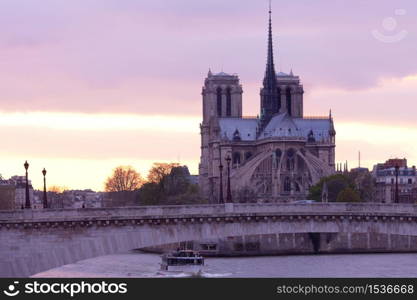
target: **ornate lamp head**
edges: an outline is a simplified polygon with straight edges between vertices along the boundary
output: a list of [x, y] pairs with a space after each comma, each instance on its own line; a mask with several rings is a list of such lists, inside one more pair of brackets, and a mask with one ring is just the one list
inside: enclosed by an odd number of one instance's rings
[[231, 157], [229, 156], [227, 156], [226, 159], [225, 159], [228, 164], [231, 162]]

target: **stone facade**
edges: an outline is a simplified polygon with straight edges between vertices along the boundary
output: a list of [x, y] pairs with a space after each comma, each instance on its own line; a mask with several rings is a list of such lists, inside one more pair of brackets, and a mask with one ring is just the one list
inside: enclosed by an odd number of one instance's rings
[[218, 203], [227, 198], [228, 163], [230, 167], [230, 183], [233, 202], [243, 202], [248, 196], [252, 200], [260, 202], [270, 202], [291, 201], [306, 198], [309, 187], [319, 181], [321, 177], [331, 175], [335, 170], [335, 131], [331, 113], [326, 117], [306, 117], [303, 113], [303, 96], [304, 90], [299, 77], [294, 75], [292, 71], [288, 74], [281, 72], [275, 74], [272, 46], [272, 28], [270, 17], [268, 41], [268, 55], [265, 75], [260, 93], [261, 112], [257, 117], [242, 117], [242, 88], [238, 75], [221, 72], [215, 74], [209, 71], [202, 90], [203, 121], [200, 125], [201, 139], [201, 153], [199, 169], [199, 183], [202, 193], [213, 203]]
[[[18, 176], [16, 175], [7, 180], [3, 180], [4, 183], [13, 186], [15, 190], [14, 195], [15, 195], [14, 204], [14, 209], [21, 209], [25, 206], [26, 194], [26, 177], [24, 176]], [[39, 203], [39, 199], [34, 195], [34, 190], [30, 179], [28, 183], [29, 185], [29, 200], [31, 204], [31, 208], [36, 209], [44, 208], [43, 207], [42, 203]]]
[[[373, 170], [373, 174], [376, 184], [376, 202], [389, 203], [396, 203], [396, 188], [398, 184], [398, 203], [417, 203], [417, 172], [415, 166], [409, 167], [407, 165], [407, 160], [405, 159], [391, 159], [383, 163], [375, 165]], [[398, 175], [397, 172], [396, 166], [398, 169]]]
[[6, 182], [2, 180], [0, 182], [0, 210], [11, 210], [15, 209], [15, 195], [16, 189], [14, 185], [10, 184], [6, 181]]

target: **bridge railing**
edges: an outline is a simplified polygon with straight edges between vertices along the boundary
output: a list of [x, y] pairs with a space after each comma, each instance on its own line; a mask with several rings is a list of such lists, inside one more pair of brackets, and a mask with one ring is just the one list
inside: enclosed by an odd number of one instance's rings
[[323, 214], [328, 215], [337, 214], [373, 214], [377, 213], [384, 214], [417, 214], [417, 205], [409, 204], [391, 204], [369, 203], [323, 203], [303, 204], [265, 203], [267, 204], [247, 203], [236, 203], [232, 205], [215, 204], [217, 205], [184, 205], [162, 206], [147, 206], [108, 208], [53, 209], [29, 210], [0, 211], [0, 222], [31, 221], [37, 220], [41, 221], [57, 220], [55, 221], [76, 220], [103, 219], [122, 218], [157, 217], [206, 216], [232, 214], [273, 214], [277, 215], [300, 214]]

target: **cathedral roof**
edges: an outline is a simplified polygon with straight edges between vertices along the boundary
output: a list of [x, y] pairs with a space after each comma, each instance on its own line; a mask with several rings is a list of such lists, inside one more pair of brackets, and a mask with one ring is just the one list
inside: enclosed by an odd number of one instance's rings
[[226, 73], [222, 71], [221, 72], [213, 74], [213, 76], [235, 76], [237, 75], [233, 74]]
[[274, 116], [269, 122], [258, 138], [281, 137], [304, 137], [303, 133], [298, 127], [293, 118], [286, 113], [281, 113]]
[[279, 77], [286, 77], [293, 76], [286, 73], [282, 72], [278, 72], [276, 76]]
[[253, 119], [228, 118], [227, 118], [219, 118], [219, 124], [221, 131], [221, 137], [223, 138], [225, 137], [230, 140], [233, 140], [235, 132], [238, 131], [241, 141], [252, 141], [256, 140], [256, 132], [258, 124], [258, 119], [253, 118]]
[[332, 128], [332, 124], [331, 119], [327, 118], [321, 118], [323, 119], [317, 118], [312, 119], [308, 118], [294, 118], [293, 120], [303, 135], [307, 137], [311, 130], [313, 132], [315, 140], [318, 142], [323, 141], [325, 141], [329, 139], [329, 132]]
[[[263, 139], [273, 137], [306, 138], [313, 133], [314, 140], [317, 142], [327, 141], [330, 137], [329, 132], [332, 128], [332, 124], [331, 119], [325, 118], [294, 118], [285, 113], [280, 113], [273, 117], [261, 133], [258, 138]], [[219, 124], [221, 131], [221, 137], [232, 141], [238, 132], [241, 141], [255, 141], [257, 138], [257, 131], [259, 120], [255, 118], [251, 119], [231, 118], [219, 118]]]
[[[312, 119], [308, 118], [293, 118], [286, 113], [282, 113], [274, 116], [261, 133], [258, 138], [263, 139], [273, 137], [280, 137], [307, 138], [312, 131], [315, 141], [318, 142], [327, 141], [330, 137], [329, 132], [332, 128], [332, 124], [331, 119], [325, 118], [316, 118]], [[231, 118], [219, 118], [219, 124], [221, 131], [221, 137], [232, 141], [238, 131], [241, 141], [255, 141], [257, 138], [257, 130], [259, 120], [255, 118], [251, 119]]]

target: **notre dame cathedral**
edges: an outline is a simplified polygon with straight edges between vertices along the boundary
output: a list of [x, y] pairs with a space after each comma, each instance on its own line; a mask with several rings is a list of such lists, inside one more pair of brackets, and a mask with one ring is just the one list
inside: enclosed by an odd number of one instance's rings
[[209, 71], [202, 90], [203, 120], [200, 125], [201, 133], [201, 155], [199, 167], [199, 183], [202, 193], [213, 203], [223, 203], [231, 196], [233, 202], [246, 201], [269, 202], [287, 202], [306, 198], [310, 186], [318, 182], [321, 177], [331, 175], [335, 170], [335, 131], [331, 113], [326, 117], [307, 117], [303, 115], [303, 87], [298, 76], [294, 75], [292, 71], [288, 74], [280, 72], [276, 74], [274, 66], [271, 15], [269, 10], [268, 48], [266, 68], [260, 95], [260, 117], [242, 117], [242, 88], [237, 75], [221, 72], [216, 74]]

